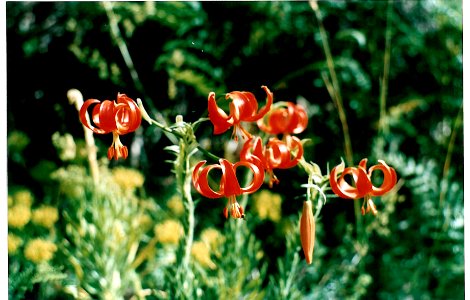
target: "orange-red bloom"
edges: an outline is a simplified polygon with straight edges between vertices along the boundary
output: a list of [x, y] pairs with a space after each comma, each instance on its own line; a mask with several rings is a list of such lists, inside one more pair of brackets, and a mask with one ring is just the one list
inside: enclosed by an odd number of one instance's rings
[[[355, 199], [364, 198], [364, 202], [361, 210], [363, 215], [366, 213], [371, 212], [376, 216], [377, 212], [375, 205], [372, 200], [372, 196], [380, 196], [390, 191], [395, 185], [397, 181], [397, 176], [395, 170], [387, 165], [383, 160], [378, 160], [379, 164], [372, 166], [367, 171], [367, 159], [362, 159], [357, 168], [353, 167], [344, 168], [344, 162], [334, 168], [333, 169], [330, 174], [330, 185], [334, 193], [340, 197], [346, 199]], [[378, 187], [374, 186], [371, 180], [372, 173], [376, 170], [383, 172], [383, 183]], [[345, 179], [348, 174], [351, 179], [353, 185], [349, 184]], [[367, 207], [365, 210], [364, 206], [367, 202]], [[338, 179], [338, 174], [342, 172], [342, 173]]]
[[[241, 161], [234, 164], [231, 163], [225, 159], [220, 159], [218, 164], [209, 165], [201, 169], [201, 168], [206, 162], [205, 160], [198, 163], [195, 167], [192, 176], [193, 185], [200, 194], [208, 198], [216, 198], [227, 197], [228, 201], [226, 206], [224, 209], [224, 214], [227, 219], [228, 215], [230, 209], [230, 213], [233, 218], [244, 218], [244, 209], [237, 203], [236, 196], [243, 194], [250, 194], [258, 190], [264, 181], [264, 171], [260, 161], [254, 160], [250, 162], [246, 161]], [[246, 187], [240, 187], [236, 174], [237, 167], [244, 167], [249, 168], [253, 174], [253, 181]], [[219, 190], [215, 191], [209, 186], [208, 179], [209, 172], [214, 169], [220, 169], [222, 173], [219, 185]]]
[[260, 160], [264, 168], [270, 176], [269, 185], [271, 188], [274, 183], [278, 183], [279, 181], [273, 172], [273, 169], [284, 169], [291, 168], [297, 165], [297, 164], [303, 155], [303, 147], [299, 139], [288, 134], [283, 141], [276, 138], [270, 138], [266, 146], [264, 146], [260, 137], [252, 138], [245, 142], [240, 154], [240, 160], [247, 161]]
[[[136, 103], [124, 94], [118, 93], [116, 103], [115, 101], [105, 100], [102, 102], [96, 99], [90, 99], [84, 102], [79, 112], [80, 120], [84, 125], [95, 133], [102, 134], [113, 133], [113, 142], [108, 151], [108, 159], [112, 159], [114, 157], [116, 160], [122, 156], [125, 160], [128, 155], [128, 148], [122, 144], [118, 136], [135, 131], [140, 126], [141, 120], [141, 113]], [[92, 124], [87, 116], [88, 108], [92, 105], [94, 105], [91, 115]]]
[[308, 121], [308, 117], [306, 112], [304, 108], [291, 102], [279, 102], [274, 104], [272, 109], [262, 118], [257, 121], [258, 127], [263, 131], [270, 134], [297, 134], [302, 132], [307, 127]]
[[233, 126], [234, 127], [233, 134], [234, 139], [238, 140], [237, 131], [240, 130], [243, 138], [250, 138], [251, 134], [242, 127], [240, 123], [243, 122], [255, 122], [261, 118], [270, 110], [273, 100], [273, 95], [266, 86], [262, 86], [267, 95], [267, 100], [266, 104], [263, 108], [258, 110], [258, 103], [254, 95], [249, 92], [234, 91], [226, 94], [226, 99], [230, 99], [233, 101], [229, 104], [230, 110], [229, 116], [222, 109], [218, 107], [215, 98], [215, 93], [211, 92], [208, 97], [208, 106], [209, 118], [214, 126], [214, 134], [219, 134], [223, 133]]

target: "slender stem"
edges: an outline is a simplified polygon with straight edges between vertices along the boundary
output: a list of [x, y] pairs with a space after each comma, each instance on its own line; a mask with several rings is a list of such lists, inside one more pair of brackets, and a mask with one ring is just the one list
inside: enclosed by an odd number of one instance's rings
[[[112, 2], [108, 1], [102, 2], [109, 20], [110, 28], [110, 32], [113, 39], [117, 44], [122, 56], [125, 63], [130, 73], [132, 79], [137, 90], [145, 96], [145, 89], [140, 80], [138, 74], [127, 46], [119, 28], [118, 24], [117, 19], [113, 10], [113, 6]], [[148, 105], [152, 114], [156, 116], [159, 120], [163, 122], [164, 120], [163, 116], [158, 112], [152, 102], [148, 101]]]
[[[311, 0], [310, 4], [317, 20], [323, 47], [329, 72], [329, 77], [323, 71], [322, 76], [331, 98], [337, 108], [339, 117], [342, 127], [344, 143], [344, 151], [348, 165], [353, 165], [354, 163], [352, 146], [347, 119], [340, 90], [340, 87], [335, 70], [333, 57], [329, 46], [327, 34], [322, 21], [322, 17], [316, 1]], [[363, 229], [363, 220], [361, 217], [360, 205], [358, 201], [353, 201], [357, 239], [361, 244], [365, 242], [367, 237]], [[364, 268], [364, 264], [360, 264], [360, 268]]]
[[386, 101], [388, 89], [389, 74], [390, 68], [391, 44], [391, 17], [393, 13], [393, 5], [392, 0], [389, 0], [387, 7], [387, 18], [386, 23], [385, 42], [384, 61], [384, 65], [383, 76], [381, 82], [380, 99], [379, 97], [380, 108], [379, 132], [388, 133], [388, 128], [386, 118]]
[[[455, 119], [454, 124], [448, 146], [444, 165], [443, 170], [442, 181], [446, 180], [449, 172], [451, 163], [452, 155], [455, 143], [456, 137], [462, 122], [463, 106], [463, 101], [462, 104], [459, 110], [459, 112], [456, 118]], [[439, 207], [442, 208], [444, 204], [445, 195], [447, 191], [447, 185], [446, 185], [441, 189], [440, 193], [439, 202]]]
[[322, 77], [324, 81], [328, 91], [334, 103], [338, 110], [339, 117], [342, 127], [344, 143], [344, 150], [346, 158], [348, 165], [353, 165], [354, 161], [353, 160], [353, 152], [352, 147], [346, 115], [342, 101], [338, 97], [339, 93], [329, 79], [326, 73], [322, 72]]
[[185, 154], [185, 158], [184, 163], [185, 164], [184, 171], [184, 180], [182, 184], [182, 192], [183, 200], [186, 201], [186, 205], [188, 210], [188, 226], [184, 257], [183, 260], [183, 265], [184, 269], [189, 269], [189, 264], [191, 252], [194, 236], [194, 228], [195, 224], [194, 213], [194, 204], [191, 193], [191, 175], [190, 158], [189, 154]]
[[294, 279], [294, 277], [296, 274], [295, 269], [296, 271], [299, 261], [299, 255], [296, 253], [295, 253], [291, 266], [290, 270], [288, 274], [289, 274], [285, 283], [285, 285], [281, 292], [282, 297], [284, 298], [288, 298], [290, 291], [290, 289], [293, 283]]
[[[327, 65], [329, 71], [329, 75], [331, 78], [331, 83], [326, 74], [322, 75], [329, 93], [337, 108], [343, 132], [344, 143], [346, 159], [349, 165], [353, 165], [353, 152], [352, 147], [346, 115], [340, 90], [339, 82], [337, 78], [337, 75], [335, 70], [334, 61], [330, 48], [327, 35], [322, 21], [322, 17], [319, 9], [317, 3], [311, 6], [315, 14], [318, 24], [322, 42], [323, 49], [325, 54]], [[328, 88], [328, 86], [329, 85], [332, 87]]]
[[140, 80], [129, 52], [126, 44], [121, 34], [118, 24], [117, 19], [113, 11], [113, 6], [112, 2], [108, 1], [101, 2], [102, 3], [106, 11], [109, 20], [110, 30], [111, 28], [111, 33], [119, 48], [125, 63], [129, 70], [132, 79], [136, 87], [140, 92], [144, 93], [144, 88]]

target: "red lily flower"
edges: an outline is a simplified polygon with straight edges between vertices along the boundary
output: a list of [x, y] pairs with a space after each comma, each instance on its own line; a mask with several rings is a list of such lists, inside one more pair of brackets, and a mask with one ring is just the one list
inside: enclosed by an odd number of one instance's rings
[[244, 138], [250, 138], [252, 135], [241, 126], [240, 122], [253, 122], [258, 120], [264, 116], [270, 109], [273, 101], [273, 95], [266, 86], [262, 86], [267, 95], [267, 100], [266, 104], [263, 108], [258, 110], [258, 103], [254, 95], [249, 92], [244, 92], [234, 91], [226, 94], [226, 99], [232, 99], [230, 106], [230, 112], [228, 116], [222, 109], [218, 107], [215, 98], [215, 93], [211, 92], [208, 97], [208, 106], [209, 118], [214, 126], [214, 134], [219, 134], [223, 133], [233, 126], [234, 126], [232, 137], [236, 140], [238, 139], [237, 132], [239, 129]]
[[[253, 160], [252, 162], [240, 161], [234, 164], [231, 163], [225, 159], [220, 159], [218, 164], [214, 164], [206, 166], [200, 171], [201, 167], [207, 162], [205, 160], [198, 163], [195, 167], [192, 176], [193, 185], [200, 194], [208, 198], [216, 198], [227, 197], [228, 201], [226, 206], [223, 211], [226, 218], [228, 218], [228, 212], [230, 209], [230, 213], [233, 218], [244, 218], [244, 211], [237, 201], [235, 197], [244, 194], [250, 194], [258, 190], [264, 181], [264, 172], [260, 161]], [[253, 181], [246, 187], [240, 187], [236, 174], [236, 169], [241, 166], [249, 168], [253, 174]], [[221, 179], [219, 185], [219, 190], [215, 191], [209, 186], [208, 179], [209, 172], [214, 169], [220, 169], [222, 173]]]
[[264, 168], [270, 176], [269, 185], [271, 188], [274, 184], [279, 182], [272, 169], [287, 169], [296, 166], [303, 155], [303, 147], [299, 139], [288, 134], [283, 141], [276, 138], [270, 138], [266, 146], [263, 146], [262, 141], [260, 137], [256, 137], [245, 142], [240, 154], [241, 161], [252, 161], [253, 159], [260, 160]]
[[[122, 144], [118, 136], [135, 131], [140, 126], [141, 120], [141, 113], [136, 103], [124, 94], [118, 93], [116, 103], [115, 101], [105, 100], [102, 102], [96, 99], [90, 99], [84, 102], [79, 112], [80, 120], [84, 125], [95, 133], [102, 134], [113, 133], [113, 141], [111, 146], [109, 147], [107, 157], [111, 160], [114, 156], [115, 160], [121, 157], [126, 159], [128, 155], [128, 148]], [[94, 124], [91, 123], [87, 113], [89, 107], [94, 104], [95, 105], [92, 111], [91, 118]]]
[[[358, 167], [352, 167], [344, 168], [344, 162], [334, 168], [333, 169], [330, 174], [330, 185], [334, 193], [340, 197], [346, 199], [355, 199], [364, 198], [364, 202], [361, 211], [364, 216], [365, 213], [372, 212], [375, 216], [377, 212], [375, 205], [372, 200], [372, 196], [380, 196], [385, 194], [391, 190], [395, 185], [397, 181], [397, 176], [395, 170], [387, 165], [383, 160], [378, 160], [379, 164], [372, 166], [367, 172], [367, 159], [362, 159]], [[376, 170], [380, 170], [383, 174], [383, 181], [379, 188], [374, 186], [371, 180], [372, 173]], [[354, 184], [350, 185], [344, 178], [349, 174]], [[365, 210], [364, 206], [367, 202], [367, 207]], [[337, 179], [338, 173], [342, 173]]]
[[304, 108], [291, 102], [279, 102], [274, 104], [272, 109], [262, 118], [257, 121], [258, 127], [263, 131], [270, 134], [297, 134], [302, 132], [307, 127], [308, 121], [308, 117], [306, 112]]

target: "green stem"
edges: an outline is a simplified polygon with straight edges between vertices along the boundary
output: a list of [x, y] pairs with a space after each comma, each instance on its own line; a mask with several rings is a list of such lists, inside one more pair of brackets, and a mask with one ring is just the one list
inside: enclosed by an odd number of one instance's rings
[[[313, 8], [318, 24], [322, 42], [323, 49], [325, 54], [326, 58], [327, 65], [331, 79], [332, 88], [328, 88], [329, 93], [337, 108], [341, 124], [342, 124], [345, 152], [347, 162], [351, 165], [353, 164], [353, 154], [346, 114], [344, 108], [339, 83], [335, 69], [334, 60], [330, 48], [327, 35], [322, 21], [322, 17], [317, 5], [311, 8]], [[324, 76], [325, 85], [328, 81], [329, 83], [328, 77]]]
[[[329, 78], [326, 73], [322, 73], [322, 76], [328, 91], [334, 103], [337, 108], [339, 117], [342, 127], [344, 143], [344, 149], [347, 162], [349, 166], [354, 164], [352, 146], [347, 119], [344, 107], [339, 84], [335, 70], [333, 57], [329, 46], [327, 34], [322, 21], [322, 17], [316, 1], [311, 1], [310, 3], [315, 14], [317, 20], [323, 47], [329, 72]], [[354, 211], [356, 227], [356, 233], [358, 241], [362, 244], [366, 241], [366, 236], [363, 229], [363, 220], [361, 217], [360, 205], [358, 201], [353, 201], [354, 205]], [[360, 267], [363, 268], [364, 264], [360, 264]]]
[[118, 46], [122, 56], [126, 65], [129, 70], [131, 77], [137, 89], [142, 93], [144, 93], [144, 88], [140, 80], [137, 72], [134, 65], [126, 44], [121, 34], [118, 24], [117, 19], [113, 11], [113, 6], [112, 2], [106, 1], [102, 2], [107, 14], [112, 35]]
[[186, 242], [184, 255], [183, 262], [183, 269], [189, 269], [189, 264], [191, 252], [194, 236], [194, 228], [195, 224], [194, 213], [194, 204], [191, 193], [191, 175], [190, 158], [189, 154], [185, 153], [185, 158], [184, 162], [185, 166], [184, 171], [184, 179], [182, 183], [182, 195], [183, 199], [186, 203], [186, 205], [188, 212], [188, 226]]
[[391, 18], [393, 11], [393, 5], [391, 0], [389, 0], [387, 7], [387, 15], [386, 26], [385, 41], [384, 64], [383, 76], [381, 82], [380, 99], [379, 97], [380, 109], [379, 132], [388, 133], [388, 128], [386, 118], [386, 101], [388, 89], [388, 85], [390, 65], [391, 41]]
[[[458, 114], [455, 119], [452, 131], [447, 150], [447, 152], [443, 169], [442, 181], [447, 180], [449, 169], [450, 171], [451, 160], [457, 134], [462, 122], [463, 116], [462, 118], [463, 112], [463, 101]], [[444, 204], [445, 196], [447, 192], [447, 184], [440, 190], [439, 201], [439, 208], [442, 209]]]
[[288, 276], [284, 287], [281, 291], [281, 295], [284, 299], [288, 299], [289, 297], [291, 287], [293, 284], [294, 278], [295, 280], [294, 276], [298, 274], [295, 272], [298, 266], [299, 260], [300, 262], [299, 255], [295, 253]]

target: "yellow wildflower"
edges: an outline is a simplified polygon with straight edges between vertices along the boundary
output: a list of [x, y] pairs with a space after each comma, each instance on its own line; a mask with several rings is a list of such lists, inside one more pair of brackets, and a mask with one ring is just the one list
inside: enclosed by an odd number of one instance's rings
[[175, 194], [169, 199], [167, 203], [167, 207], [177, 216], [179, 216], [183, 215], [184, 211], [184, 205], [180, 195]]
[[117, 167], [112, 170], [112, 175], [115, 182], [124, 190], [133, 191], [134, 189], [142, 187], [144, 182], [144, 177], [141, 172], [133, 169], [121, 167]]
[[155, 235], [158, 241], [164, 244], [178, 244], [179, 241], [183, 234], [184, 229], [180, 222], [175, 220], [169, 219], [161, 223], [155, 225], [154, 230]]
[[39, 239], [34, 239], [28, 242], [25, 248], [24, 253], [25, 257], [29, 260], [35, 263], [41, 263], [39, 262], [49, 261], [53, 256], [55, 251], [57, 251], [57, 246], [53, 242], [37, 238]]
[[212, 269], [215, 269], [216, 267], [215, 263], [211, 260], [210, 255], [210, 251], [207, 245], [202, 241], [197, 241], [193, 243], [191, 250], [191, 254], [197, 262], [198, 261], [201, 265], [201, 266]]
[[138, 227], [142, 228], [145, 232], [146, 231], [151, 228], [151, 226], [153, 223], [153, 221], [149, 215], [145, 214], [141, 214], [137, 217], [138, 223]]
[[22, 244], [23, 242], [21, 238], [13, 234], [9, 233], [8, 234], [8, 253], [11, 254], [15, 254], [17, 250]]
[[14, 202], [13, 197], [9, 195], [8, 198], [8, 207], [11, 207], [12, 206]]
[[29, 207], [25, 205], [16, 205], [8, 209], [8, 225], [14, 228], [23, 228], [30, 220], [31, 216], [31, 212], [30, 207]]
[[24, 189], [25, 190], [20, 190], [16, 192], [15, 193], [13, 197], [14, 197], [14, 200], [15, 204], [24, 205], [30, 208], [34, 201], [32, 193], [28, 190]]
[[58, 212], [57, 208], [50, 206], [48, 206], [44, 205], [34, 210], [32, 214], [32, 222], [38, 225], [42, 226], [46, 228], [52, 228], [57, 221], [59, 216], [58, 217]]
[[200, 237], [203, 242], [208, 246], [210, 250], [214, 251], [215, 250], [222, 244], [225, 242], [225, 238], [217, 229], [213, 228], [207, 228], [202, 231]]
[[282, 199], [280, 195], [276, 193], [273, 193], [267, 190], [263, 190], [254, 196], [254, 209], [258, 214], [261, 219], [269, 219], [274, 222], [278, 222], [281, 218], [281, 205]]

